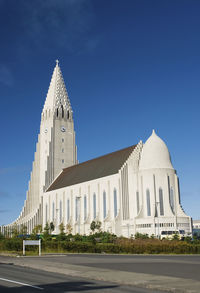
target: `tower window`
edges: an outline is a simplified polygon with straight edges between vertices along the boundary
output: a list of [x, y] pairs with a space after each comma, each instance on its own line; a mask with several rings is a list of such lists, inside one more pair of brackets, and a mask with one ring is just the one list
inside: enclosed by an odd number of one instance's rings
[[62, 104], [61, 108], [62, 112], [62, 118], [64, 118], [64, 109]]
[[62, 149], [62, 153], [64, 153], [64, 149]]
[[62, 142], [64, 142], [64, 138], [62, 138]]
[[62, 163], [64, 163], [64, 159], [62, 159]]

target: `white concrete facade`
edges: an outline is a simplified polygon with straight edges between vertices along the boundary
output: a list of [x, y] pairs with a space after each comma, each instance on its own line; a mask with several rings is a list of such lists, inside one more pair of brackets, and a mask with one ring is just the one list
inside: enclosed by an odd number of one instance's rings
[[20, 228], [22, 224], [28, 227], [29, 234], [36, 225], [53, 222], [56, 228], [54, 233], [58, 233], [60, 222], [66, 227], [69, 223], [73, 233], [90, 234], [90, 225], [93, 220], [99, 220], [102, 224], [102, 230], [129, 237], [133, 236], [138, 232], [158, 236], [165, 235], [169, 232], [177, 231], [183, 235], [191, 235], [192, 231], [191, 218], [185, 214], [181, 206], [178, 177], [172, 165], [169, 152], [165, 143], [158, 137], [154, 131], [145, 144], [140, 141], [114, 173], [100, 177], [90, 178], [83, 182], [79, 182], [62, 186], [56, 189], [53, 188], [55, 182], [60, 180], [64, 182], [67, 175], [70, 171], [70, 166], [74, 166], [73, 171], [76, 176], [77, 161], [74, 126], [71, 106], [59, 66], [57, 61], [52, 78], [42, 114], [41, 123], [30, 182], [24, 206], [18, 219], [6, 227], [10, 230], [15, 223]]

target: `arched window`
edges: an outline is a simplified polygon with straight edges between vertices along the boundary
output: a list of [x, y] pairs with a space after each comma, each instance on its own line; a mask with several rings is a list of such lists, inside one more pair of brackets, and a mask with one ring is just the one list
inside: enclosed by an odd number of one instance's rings
[[163, 196], [163, 192], [162, 188], [159, 188], [159, 197], [160, 211], [160, 215], [163, 216], [164, 216], [164, 209]]
[[147, 211], [147, 216], [151, 216], [151, 212], [150, 197], [150, 192], [148, 188], [146, 191], [146, 197]]
[[60, 199], [60, 224], [62, 221], [62, 201]]
[[114, 217], [118, 216], [117, 215], [117, 192], [115, 188], [113, 193], [114, 197]]
[[55, 203], [53, 201], [52, 206], [52, 221], [54, 221], [55, 217]]
[[172, 186], [170, 189], [170, 193], [169, 197], [170, 201], [170, 205], [173, 213], [174, 213], [174, 194]]
[[87, 197], [85, 194], [84, 199], [84, 220], [86, 220], [87, 216]]
[[106, 200], [106, 193], [104, 190], [103, 195], [103, 217], [105, 220], [107, 213]]
[[140, 207], [139, 198], [139, 193], [137, 190], [136, 194], [137, 208], [137, 215], [139, 212]]
[[71, 200], [67, 199], [67, 223], [69, 221], [70, 217], [70, 201]]
[[48, 221], [48, 205], [46, 203], [45, 210], [45, 225]]
[[80, 198], [76, 197], [75, 202], [75, 221], [78, 221], [78, 215], [79, 217], [78, 213], [78, 209], [79, 199]]
[[93, 197], [93, 219], [96, 219], [96, 195], [94, 192]]

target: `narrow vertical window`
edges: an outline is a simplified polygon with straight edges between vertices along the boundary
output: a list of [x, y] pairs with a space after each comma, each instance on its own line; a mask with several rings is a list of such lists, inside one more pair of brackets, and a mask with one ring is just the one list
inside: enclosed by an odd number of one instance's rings
[[52, 206], [52, 221], [54, 221], [55, 217], [55, 203], [53, 201]]
[[139, 193], [137, 190], [136, 194], [137, 208], [137, 215], [139, 212], [140, 207], [139, 198]]
[[62, 201], [60, 199], [60, 224], [62, 221]]
[[170, 189], [170, 199], [169, 197], [170, 201], [170, 205], [173, 213], [175, 212], [174, 209], [174, 194], [172, 186]]
[[68, 198], [67, 203], [67, 221], [69, 221], [70, 217], [70, 201]]
[[86, 220], [87, 216], [87, 198], [85, 194], [84, 199], [84, 220]]
[[76, 197], [75, 204], [75, 220], [78, 221], [78, 199], [79, 201], [78, 197]]
[[48, 221], [48, 205], [46, 203], [46, 207], [45, 211], [46, 209], [45, 214], [45, 225]]
[[96, 195], [94, 192], [93, 197], [93, 218], [96, 219]]
[[117, 192], [115, 188], [114, 190], [114, 217], [118, 216], [117, 215]]
[[61, 106], [62, 114], [62, 118], [64, 118], [64, 109], [62, 104]]
[[160, 211], [160, 215], [163, 216], [164, 216], [164, 210], [163, 195], [163, 191], [160, 187], [159, 189], [159, 197]]
[[106, 193], [104, 190], [103, 195], [103, 217], [105, 220], [107, 213], [106, 200]]
[[146, 191], [146, 197], [147, 211], [147, 216], [151, 216], [151, 212], [150, 197], [150, 192], [148, 188]]

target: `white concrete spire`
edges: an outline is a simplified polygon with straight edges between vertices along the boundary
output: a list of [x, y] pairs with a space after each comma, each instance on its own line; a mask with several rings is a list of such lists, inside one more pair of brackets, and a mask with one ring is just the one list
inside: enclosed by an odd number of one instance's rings
[[67, 91], [65, 85], [61, 70], [59, 65], [59, 61], [57, 59], [56, 61], [56, 65], [53, 72], [50, 84], [45, 102], [43, 109], [43, 114], [47, 109], [47, 111], [51, 110], [51, 111], [55, 112], [55, 110], [63, 107], [63, 109], [72, 112], [72, 110], [70, 102]]

